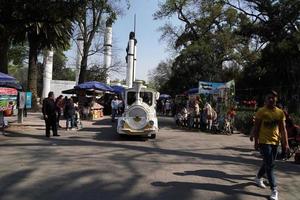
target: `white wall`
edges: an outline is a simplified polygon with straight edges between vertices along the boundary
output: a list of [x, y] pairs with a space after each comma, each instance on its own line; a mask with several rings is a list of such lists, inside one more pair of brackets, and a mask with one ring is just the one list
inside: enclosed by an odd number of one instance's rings
[[[73, 89], [76, 84], [76, 82], [74, 81], [57, 80], [51, 80], [51, 87], [50, 91], [53, 91], [54, 92], [55, 98], [62, 94], [63, 89], [64, 90]], [[71, 95], [67, 95], [63, 94], [65, 96], [69, 96]]]

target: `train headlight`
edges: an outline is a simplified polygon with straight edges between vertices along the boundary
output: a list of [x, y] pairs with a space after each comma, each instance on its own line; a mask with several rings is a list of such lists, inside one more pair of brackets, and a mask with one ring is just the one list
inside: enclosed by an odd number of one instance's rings
[[154, 121], [150, 120], [149, 123], [150, 126], [153, 126], [154, 125]]

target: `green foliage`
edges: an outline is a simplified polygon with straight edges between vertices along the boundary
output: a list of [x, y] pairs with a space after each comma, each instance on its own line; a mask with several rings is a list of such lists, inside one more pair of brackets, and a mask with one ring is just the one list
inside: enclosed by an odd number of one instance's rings
[[[80, 66], [79, 83], [83, 83], [90, 78], [87, 71], [88, 69], [88, 57], [100, 51], [102, 51], [101, 48], [92, 49], [91, 46], [93, 42], [95, 42], [94, 38], [98, 38], [99, 34], [103, 33], [105, 21], [109, 24], [113, 23], [116, 19], [118, 14], [119, 4], [122, 0], [118, 0], [113, 3], [113, 1], [101, 0], [85, 0], [82, 6], [83, 10], [80, 14], [80, 16], [76, 19], [76, 23], [78, 27], [79, 31], [78, 35], [82, 36], [83, 42], [83, 47], [82, 58]], [[103, 46], [98, 44], [96, 45]]]
[[170, 79], [171, 75], [171, 71], [172, 61], [170, 60], [168, 60], [164, 62], [160, 62], [156, 68], [150, 72], [148, 74], [149, 86], [154, 89], [158, 91], [163, 92], [161, 87]]
[[76, 75], [74, 70], [66, 67], [67, 58], [64, 53], [62, 49], [57, 49], [54, 51], [53, 60], [53, 80], [67, 80], [74, 81], [75, 79], [75, 75]]
[[86, 81], [93, 81], [106, 82], [107, 73], [107, 69], [101, 66], [97, 65], [93, 65], [87, 72], [86, 77]]
[[[244, 16], [240, 14], [234, 9], [226, 6], [220, 1], [201, 1], [187, 0], [183, 1], [179, 0], [170, 0], [161, 5], [159, 10], [154, 15], [155, 19], [162, 19], [176, 14], [183, 25], [182, 27], [173, 27], [168, 24], [161, 28], [163, 34], [163, 38], [168, 40], [172, 44], [174, 49], [178, 54], [173, 63], [171, 76], [167, 82], [161, 87], [165, 90], [168, 90], [178, 94], [192, 87], [197, 87], [200, 80], [206, 81], [223, 82], [239, 77], [240, 70], [230, 70], [231, 66], [237, 66], [247, 61], [249, 53], [249, 41], [240, 36], [235, 34], [237, 31], [240, 23], [245, 21]], [[175, 83], [180, 79], [180, 84]], [[223, 75], [226, 71], [226, 76]], [[245, 51], [238, 51], [242, 49]]]
[[14, 65], [19, 67], [23, 67], [24, 60], [28, 58], [28, 47], [23, 45], [17, 44], [11, 46], [8, 52], [8, 58], [9, 62], [10, 62]]
[[290, 116], [292, 119], [294, 123], [294, 124], [299, 125], [300, 125], [300, 115], [297, 115], [293, 113], [291, 114], [290, 115]]
[[300, 26], [299, 22], [300, 10], [300, 0], [276, 1], [263, 1], [247, 0], [246, 2], [252, 5], [249, 9], [243, 10], [229, 3], [231, 5], [241, 12], [246, 13], [256, 13], [257, 15], [253, 17], [251, 22], [243, 24], [239, 30], [239, 34], [246, 36], [251, 39], [258, 39], [261, 47], [259, 50], [258, 59], [255, 61], [247, 64], [240, 80], [237, 84], [239, 88], [251, 88], [256, 95], [260, 95], [271, 88], [278, 91], [284, 104], [288, 105], [289, 109], [293, 112], [300, 113], [300, 103], [294, 100], [294, 95], [300, 95], [300, 64], [300, 50], [299, 46], [300, 42]]
[[222, 82], [234, 79], [237, 84], [237, 95], [241, 97], [261, 99], [266, 90], [273, 89], [278, 91], [284, 104], [288, 105], [290, 111], [300, 114], [300, 105], [296, 98], [300, 96], [300, 25], [299, 21], [300, 11], [300, 0], [276, 1], [266, 0], [268, 1], [246, 0], [239, 3], [234, 0], [211, 1], [207, 0], [168, 0], [160, 5], [159, 9], [154, 15], [154, 19], [163, 19], [176, 16], [182, 25], [167, 24], [161, 28], [162, 39], [166, 39], [177, 56], [173, 63], [171, 77], [161, 86], [161, 90], [177, 94], [181, 93], [192, 87], [197, 87], [199, 80], [207, 81]]
[[8, 70], [9, 74], [10, 74], [18, 80], [23, 86], [23, 87], [26, 86], [27, 82], [27, 68], [24, 67], [25, 60], [28, 58], [28, 46], [24, 45], [17, 44], [15, 45], [11, 45], [8, 51], [8, 63], [9, 61]]
[[234, 124], [238, 131], [240, 131], [245, 134], [250, 134], [250, 132], [254, 124], [253, 123], [253, 117], [255, 114], [254, 112], [248, 111], [237, 111], [235, 118], [235, 120]]

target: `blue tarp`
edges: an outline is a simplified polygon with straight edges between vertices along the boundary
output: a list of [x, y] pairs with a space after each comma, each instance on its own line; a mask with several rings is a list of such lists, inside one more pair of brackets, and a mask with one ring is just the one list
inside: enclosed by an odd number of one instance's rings
[[120, 94], [124, 92], [125, 90], [125, 88], [121, 86], [117, 85], [112, 86], [110, 87], [113, 88], [114, 92], [118, 94]]
[[74, 85], [74, 89], [80, 89], [95, 90], [99, 90], [103, 91], [114, 92], [114, 89], [107, 85], [107, 84], [95, 81], [91, 81], [89, 82], [85, 82], [75, 86]]
[[0, 71], [0, 87], [4, 87], [15, 88], [19, 90], [23, 89], [22, 88], [22, 87], [17, 81], [15, 78], [4, 73], [1, 73]]
[[160, 94], [159, 99], [167, 99], [171, 98], [171, 96], [167, 94]]
[[199, 88], [192, 88], [188, 90], [188, 94], [198, 94], [199, 90]]

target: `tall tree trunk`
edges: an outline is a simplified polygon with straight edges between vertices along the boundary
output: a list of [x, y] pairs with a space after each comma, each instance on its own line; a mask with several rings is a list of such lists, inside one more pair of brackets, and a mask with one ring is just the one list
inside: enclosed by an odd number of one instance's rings
[[1, 39], [0, 44], [0, 72], [5, 73], [7, 74], [8, 72], [8, 54], [10, 39], [9, 41], [9, 36], [5, 36]]
[[29, 48], [30, 46], [29, 54], [29, 58], [28, 77], [28, 83], [27, 87], [32, 93], [32, 108], [33, 110], [37, 110], [38, 109], [37, 102], [37, 97], [38, 99], [37, 92], [37, 60], [38, 50], [38, 46], [34, 40], [34, 39], [30, 41], [29, 42]]
[[89, 57], [85, 54], [84, 54], [81, 61], [81, 64], [79, 77], [78, 84], [85, 82], [86, 75], [87, 65], [87, 59], [88, 61], [87, 57]]

